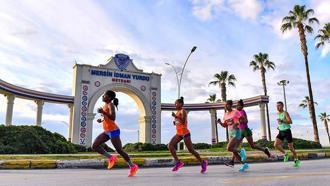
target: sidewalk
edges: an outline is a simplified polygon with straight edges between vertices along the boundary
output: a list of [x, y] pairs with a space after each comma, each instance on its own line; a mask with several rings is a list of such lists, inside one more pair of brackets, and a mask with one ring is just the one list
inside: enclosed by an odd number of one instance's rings
[[[101, 155], [100, 158], [90, 159], [64, 160], [45, 160], [39, 159], [4, 160], [0, 160], [0, 169], [50, 169], [79, 168], [106, 168], [107, 162], [105, 159], [100, 159]], [[171, 157], [151, 158], [145, 158], [133, 157], [132, 161], [136, 163], [141, 167], [164, 167], [173, 166], [174, 162]], [[263, 153], [257, 152], [247, 152], [247, 162], [269, 162], [282, 161], [284, 156], [276, 156], [272, 159], [268, 159]], [[298, 154], [300, 160], [309, 160], [326, 158], [330, 158], [330, 152], [304, 152]], [[230, 159], [232, 156], [208, 156], [202, 155], [203, 159], [208, 159], [209, 165], [221, 164]], [[179, 157], [186, 165], [199, 165], [199, 162], [196, 161], [194, 157], [190, 156], [181, 158]], [[115, 166], [115, 168], [127, 167], [127, 165], [121, 157]], [[292, 157], [289, 158], [292, 160]]]

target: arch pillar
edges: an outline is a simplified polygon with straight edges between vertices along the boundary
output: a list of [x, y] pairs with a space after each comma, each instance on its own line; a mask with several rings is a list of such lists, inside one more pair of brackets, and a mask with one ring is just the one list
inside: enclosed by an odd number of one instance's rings
[[42, 120], [42, 116], [44, 101], [42, 100], [35, 100], [35, 102], [37, 105], [37, 110], [36, 121], [36, 125], [40, 127], [41, 127]]
[[211, 143], [212, 145], [217, 143], [216, 130], [216, 118], [217, 120], [216, 115], [216, 110], [214, 109], [210, 109], [212, 110], [209, 110], [211, 118]]
[[139, 142], [144, 143], [151, 143], [151, 129], [150, 131], [151, 125], [151, 116], [141, 116], [139, 119]]
[[266, 104], [262, 103], [260, 104], [259, 105], [260, 111], [261, 131], [261, 138], [267, 140], [266, 130], [266, 126], [265, 111], [265, 105]]
[[9, 95], [6, 95], [7, 99], [6, 117], [6, 118], [5, 122], [6, 126], [10, 126], [12, 125], [13, 109], [14, 105], [15, 95], [11, 94], [7, 94]]

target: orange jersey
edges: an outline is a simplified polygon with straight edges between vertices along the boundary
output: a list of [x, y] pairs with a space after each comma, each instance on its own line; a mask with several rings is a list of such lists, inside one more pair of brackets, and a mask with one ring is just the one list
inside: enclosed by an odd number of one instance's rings
[[[175, 119], [176, 130], [177, 130], [176, 134], [179, 135], [185, 135], [189, 133], [191, 132], [188, 130], [187, 123], [187, 118], [186, 121], [183, 123], [182, 123], [177, 119]], [[183, 117], [182, 113], [185, 111], [183, 109], [179, 111], [177, 111], [176, 116], [178, 118], [182, 119]]]
[[[103, 128], [105, 132], [108, 132], [113, 131], [118, 129], [118, 127], [115, 122], [115, 121], [112, 120], [105, 115], [103, 115]], [[109, 113], [109, 108], [108, 104], [105, 104], [103, 107], [103, 111], [107, 113]]]

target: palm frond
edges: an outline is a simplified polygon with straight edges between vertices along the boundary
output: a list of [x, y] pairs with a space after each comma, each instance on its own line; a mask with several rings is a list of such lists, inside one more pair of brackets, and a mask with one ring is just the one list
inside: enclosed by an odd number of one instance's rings
[[281, 30], [283, 34], [284, 32], [292, 30], [293, 26], [291, 23], [284, 23], [283, 25], [282, 23]]
[[313, 28], [311, 26], [307, 25], [305, 27], [306, 32], [309, 33], [313, 33]]
[[308, 21], [309, 24], [314, 24], [315, 23], [319, 24], [319, 20], [315, 17], [311, 18], [309, 18]]

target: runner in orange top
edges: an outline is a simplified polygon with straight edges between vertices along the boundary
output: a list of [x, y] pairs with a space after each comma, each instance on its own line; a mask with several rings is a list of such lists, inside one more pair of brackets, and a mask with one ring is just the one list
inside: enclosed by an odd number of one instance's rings
[[194, 150], [191, 139], [190, 132], [188, 129], [187, 124], [187, 112], [182, 108], [184, 103], [183, 99], [185, 98], [181, 97], [180, 99], [176, 100], [175, 104], [177, 112], [176, 113], [172, 112], [172, 116], [174, 117], [174, 122], [173, 122], [176, 127], [176, 135], [174, 136], [173, 137], [168, 145], [168, 147], [175, 161], [175, 165], [172, 170], [172, 171], [176, 171], [180, 169], [180, 168], [184, 166], [184, 163], [179, 160], [176, 153], [175, 145], [176, 145], [183, 139], [186, 146], [189, 152], [195, 156], [196, 158], [201, 164], [202, 170], [201, 168], [201, 173], [205, 173], [207, 169], [207, 160], [202, 160], [200, 157], [199, 153]]
[[130, 167], [130, 171], [129, 176], [134, 176], [138, 169], [138, 165], [131, 162], [130, 158], [127, 153], [123, 151], [120, 136], [120, 130], [115, 122], [116, 116], [115, 106], [118, 110], [118, 104], [119, 100], [116, 98], [116, 94], [113, 90], [109, 90], [105, 92], [102, 98], [105, 103], [104, 107], [98, 109], [98, 113], [102, 114], [103, 119], [98, 119], [97, 122], [99, 123], [103, 123], [104, 132], [99, 135], [95, 140], [91, 148], [108, 159], [108, 169], [111, 169], [118, 160], [117, 155], [112, 155], [105, 151], [100, 145], [107, 142], [110, 138], [112, 143], [118, 154], [122, 156]]

